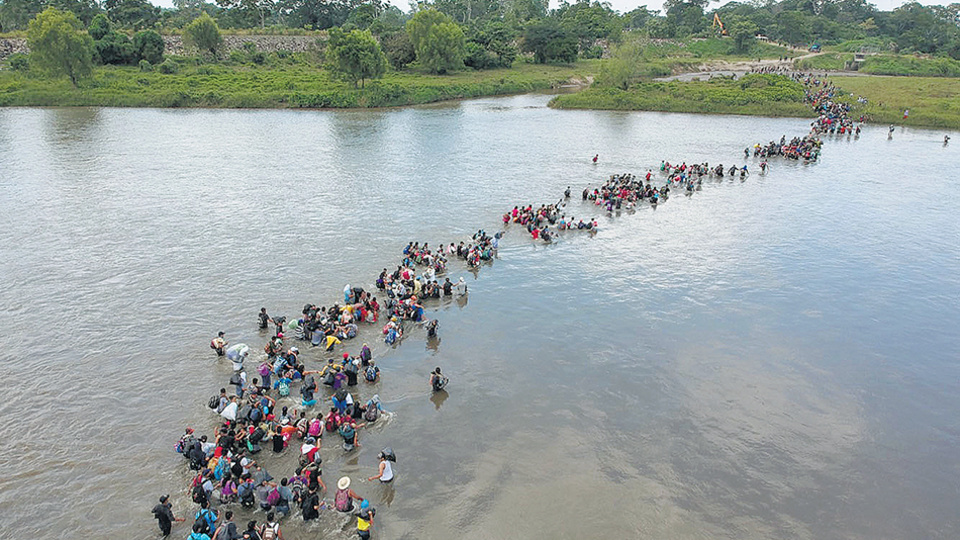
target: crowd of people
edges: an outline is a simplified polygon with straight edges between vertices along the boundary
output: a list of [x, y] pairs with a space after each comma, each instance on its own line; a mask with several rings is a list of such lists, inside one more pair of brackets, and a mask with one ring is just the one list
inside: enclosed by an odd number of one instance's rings
[[[198, 509], [189, 517], [177, 518], [168, 494], [152, 509], [164, 537], [170, 533], [175, 522], [190, 521], [189, 540], [269, 540], [283, 538], [281, 520], [297, 513], [306, 522], [319, 519], [324, 511], [355, 519], [356, 533], [362, 540], [370, 537], [376, 513], [369, 500], [353, 490], [350, 476], [341, 476], [332, 491], [323, 480], [321, 449], [324, 436], [336, 439], [337, 452], [350, 453], [361, 447], [360, 431], [379, 425], [388, 414], [379, 397], [382, 373], [367, 342], [353, 355], [343, 350], [346, 343], [360, 336], [362, 325], [378, 325], [383, 317], [388, 320], [379, 332], [387, 345], [396, 345], [403, 339], [405, 323], [422, 327], [428, 339], [436, 339], [440, 322], [426, 317], [424, 301], [464, 297], [468, 290], [462, 276], [455, 282], [445, 275], [451, 260], [459, 259], [471, 270], [495, 258], [504, 232], [512, 226], [524, 227], [533, 239], [551, 243], [559, 233], [571, 230], [597, 233], [598, 221], [566, 216], [571, 193], [569, 186], [558, 203], [516, 206], [502, 216], [504, 230], [491, 235], [480, 229], [469, 240], [432, 247], [427, 243], [411, 242], [403, 249], [401, 262], [392, 273], [384, 268], [374, 283], [383, 301], [361, 287], [344, 286], [342, 303], [336, 301], [328, 307], [307, 303], [298, 318], [288, 321], [285, 316], [270, 316], [263, 307], [258, 314], [258, 327], [268, 335], [253, 376], [246, 374], [252, 348], [243, 342], [231, 345], [222, 331], [209, 343], [217, 358], [229, 360], [233, 373], [228, 383], [207, 403], [218, 422], [209, 434], [200, 434], [188, 427], [175, 446], [193, 473], [187, 489]], [[612, 175], [600, 187], [583, 189], [582, 200], [609, 211], [633, 208], [642, 201], [655, 205], [668, 198], [672, 189], [697, 191], [705, 178], [748, 177], [748, 165], [673, 164], [663, 160], [656, 179], [652, 169], [641, 177], [626, 173]], [[816, 161], [822, 145], [819, 135], [826, 133], [850, 134], [853, 125], [849, 106], [836, 100], [837, 88], [815, 77], [800, 77], [808, 89], [807, 100], [818, 115], [809, 135], [747, 147], [743, 157], [759, 158], [761, 174], [766, 173], [770, 156]], [[365, 479], [370, 482], [394, 482], [396, 454], [387, 446], [378, 453], [376, 473]], [[294, 340], [337, 356], [326, 358], [320, 369], [308, 369]], [[268, 472], [273, 457], [291, 453], [297, 456], [296, 467], [275, 475]], [[429, 389], [434, 392], [444, 392], [449, 380], [439, 366], [429, 374]], [[243, 527], [233, 522], [239, 510], [262, 511], [260, 519], [249, 519]]]

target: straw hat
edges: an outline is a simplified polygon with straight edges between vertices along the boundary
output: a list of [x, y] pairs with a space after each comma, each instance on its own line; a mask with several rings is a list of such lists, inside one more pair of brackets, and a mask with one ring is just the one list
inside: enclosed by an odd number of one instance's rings
[[339, 479], [337, 485], [339, 490], [344, 490], [348, 488], [351, 482], [349, 477], [345, 476]]

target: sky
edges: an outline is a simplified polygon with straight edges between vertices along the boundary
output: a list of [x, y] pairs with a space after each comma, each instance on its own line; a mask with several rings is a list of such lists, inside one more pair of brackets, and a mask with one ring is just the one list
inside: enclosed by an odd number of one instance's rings
[[[628, 12], [642, 5], [646, 5], [648, 9], [661, 9], [664, 0], [608, 0], [614, 9], [622, 13]], [[873, 0], [870, 2], [877, 6], [878, 9], [886, 11], [891, 10], [905, 3], [905, 0]], [[405, 11], [409, 10], [409, 0], [388, 0], [393, 4]], [[947, 5], [956, 0], [933, 1], [929, 0], [919, 0], [919, 3], [926, 5]], [[173, 7], [172, 0], [150, 0], [156, 5], [169, 8]], [[724, 4], [730, 0], [724, 0], [722, 1], [712, 1], [707, 9], [708, 11]], [[560, 2], [560, 0], [550, 0], [550, 7], [555, 8]], [[576, 0], [567, 0], [572, 2]]]

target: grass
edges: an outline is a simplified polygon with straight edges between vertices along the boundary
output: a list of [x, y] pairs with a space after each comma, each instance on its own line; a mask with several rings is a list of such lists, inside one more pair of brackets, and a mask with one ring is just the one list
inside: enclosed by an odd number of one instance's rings
[[660, 77], [698, 70], [701, 65], [716, 60], [732, 62], [755, 60], [759, 58], [777, 58], [781, 56], [793, 57], [796, 53], [788, 49], [767, 43], [757, 42], [747, 51], [740, 53], [735, 50], [735, 45], [732, 39], [709, 38], [700, 39], [660, 41], [656, 42], [641, 40], [643, 61], [639, 70], [639, 75], [644, 78]]
[[[880, 75], [917, 76], [930, 77], [960, 77], [960, 61], [943, 57], [918, 57], [910, 55], [877, 54], [866, 56], [858, 71], [864, 73]], [[844, 70], [847, 63], [853, 61], [854, 55], [848, 52], [830, 52], [795, 61], [796, 68], [803, 70], [817, 70], [840, 71]]]
[[723, 114], [742, 114], [764, 116], [808, 117], [812, 115], [811, 108], [803, 103], [804, 93], [802, 85], [786, 77], [774, 75], [749, 75], [737, 80], [715, 78], [709, 81], [673, 82], [646, 82], [635, 84], [626, 91], [614, 88], [594, 87], [575, 94], [561, 95], [549, 102], [552, 107], [563, 109], [640, 110], [651, 111]]
[[[848, 92], [866, 97], [869, 101], [868, 105], [860, 110], [872, 121], [882, 123], [893, 123], [921, 127], [944, 128], [960, 130], [960, 79], [911, 77], [852, 77], [834, 76], [830, 79], [838, 86]], [[904, 109], [909, 109], [910, 114], [907, 120], [901, 119]]]
[[519, 93], [551, 88], [572, 78], [585, 78], [597, 72], [599, 61], [581, 61], [571, 65], [539, 65], [520, 62], [511, 69], [480, 71], [465, 70], [447, 75], [432, 75], [413, 69], [400, 72], [390, 71], [379, 81], [367, 81], [365, 89], [358, 89], [333, 77], [323, 69], [303, 61], [270, 65], [198, 64], [187, 59], [180, 59], [178, 73], [142, 72], [137, 67], [106, 66], [96, 68], [92, 79], [74, 89], [66, 78], [53, 79], [9, 71], [0, 72], [0, 106], [120, 106], [125, 107], [340, 108], [398, 106], [488, 95]]

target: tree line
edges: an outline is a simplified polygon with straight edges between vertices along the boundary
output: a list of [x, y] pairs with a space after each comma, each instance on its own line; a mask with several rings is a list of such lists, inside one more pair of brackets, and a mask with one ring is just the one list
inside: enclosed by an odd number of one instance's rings
[[[409, 13], [377, 0], [218, 0], [213, 4], [197, 0], [175, 0], [175, 9], [162, 9], [142, 0], [0, 0], [0, 30], [9, 31], [26, 29], [38, 68], [67, 75], [75, 82], [94, 64], [139, 64], [146, 69], [163, 61], [163, 33], [178, 33], [196, 50], [216, 59], [222, 41], [220, 29], [254, 29], [282, 34], [327, 29], [325, 64], [333, 72], [363, 87], [367, 79], [380, 77], [389, 66], [399, 71], [414, 62], [427, 71], [439, 74], [464, 68], [483, 69], [510, 67], [521, 53], [528, 53], [534, 63], [571, 62], [579, 58], [600, 58], [608, 44], [622, 42], [625, 32], [650, 38], [690, 38], [729, 35], [739, 52], [746, 52], [758, 36], [796, 45], [839, 43], [850, 40], [885, 50], [937, 54], [960, 59], [960, 4], [930, 7], [911, 2], [891, 11], [881, 11], [864, 0], [799, 0], [730, 2], [707, 13], [708, 0], [667, 0], [662, 13], [642, 6], [622, 15], [605, 3], [584, 0], [549, 9], [547, 0], [426, 0], [411, 6]], [[69, 52], [72, 60], [53, 61]], [[26, 59], [16, 58], [16, 67], [26, 65]]]

